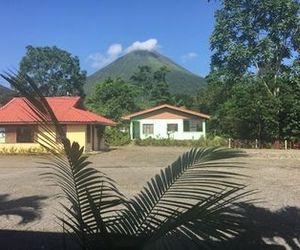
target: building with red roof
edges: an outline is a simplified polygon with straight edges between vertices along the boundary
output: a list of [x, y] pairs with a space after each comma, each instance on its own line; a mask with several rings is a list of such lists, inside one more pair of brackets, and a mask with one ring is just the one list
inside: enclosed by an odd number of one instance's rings
[[[77, 141], [80, 145], [85, 147], [85, 151], [96, 151], [101, 149], [103, 145], [103, 133], [105, 126], [114, 126], [115, 122], [103, 116], [95, 114], [85, 109], [82, 101], [80, 97], [61, 96], [63, 97], [46, 97], [47, 100], [58, 120], [63, 126], [67, 137], [72, 141]], [[0, 149], [13, 147], [17, 150], [24, 150], [38, 146], [38, 142], [35, 139], [38, 138], [39, 128], [39, 119], [33, 115], [31, 109], [23, 97], [15, 97], [0, 109]]]
[[196, 140], [202, 137], [206, 137], [206, 122], [210, 117], [209, 115], [184, 108], [170, 105], [164, 104], [152, 108], [131, 114], [122, 118], [129, 121], [130, 121], [130, 129], [131, 139], [146, 139], [150, 137], [156, 139], [161, 139], [190, 140]]

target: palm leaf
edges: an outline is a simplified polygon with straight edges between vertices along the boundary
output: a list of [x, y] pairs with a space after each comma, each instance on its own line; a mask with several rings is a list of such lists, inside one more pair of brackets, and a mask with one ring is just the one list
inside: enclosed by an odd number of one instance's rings
[[[150, 180], [141, 192], [134, 197], [123, 211], [122, 214], [124, 221], [120, 222], [123, 226], [125, 232], [130, 235], [138, 235], [149, 240], [143, 242], [144, 246], [151, 245], [157, 241], [162, 242], [159, 244], [168, 244], [161, 240], [167, 236], [169, 236], [165, 239], [170, 239], [170, 234], [178, 236], [179, 233], [182, 239], [188, 239], [202, 244], [207, 241], [206, 235], [212, 236], [216, 239], [221, 240], [225, 240], [227, 234], [229, 238], [238, 233], [239, 225], [234, 223], [230, 224], [230, 218], [234, 219], [236, 216], [224, 216], [232, 207], [233, 203], [251, 194], [247, 191], [243, 191], [245, 187], [241, 182], [245, 176], [233, 172], [229, 172], [228, 168], [240, 168], [241, 164], [225, 161], [228, 159], [245, 156], [243, 152], [220, 148], [204, 148], [202, 149], [194, 149], [184, 154], [176, 161]], [[125, 226], [130, 225], [130, 228]]]
[[[87, 243], [87, 239], [91, 239], [95, 233], [107, 235], [107, 227], [105, 221], [111, 218], [111, 214], [119, 209], [118, 205], [122, 204], [124, 199], [120, 192], [116, 188], [113, 181], [102, 173], [89, 166], [91, 164], [83, 154], [84, 148], [79, 146], [76, 142], [71, 143], [64, 135], [62, 127], [55, 116], [45, 97], [40, 92], [33, 81], [28, 76], [19, 74], [7, 73], [7, 76], [1, 75], [4, 78], [21, 93], [32, 112], [30, 115], [34, 117], [38, 122], [40, 129], [38, 142], [52, 154], [45, 163], [46, 170], [42, 175], [46, 180], [50, 181], [61, 188], [70, 206], [62, 205], [65, 211], [60, 219], [67, 228], [65, 229], [75, 232], [82, 247], [84, 246], [88, 249], [92, 242]], [[56, 133], [59, 135], [60, 141], [57, 141]], [[108, 237], [103, 237], [103, 240], [108, 240]], [[107, 245], [111, 244], [107, 241]]]

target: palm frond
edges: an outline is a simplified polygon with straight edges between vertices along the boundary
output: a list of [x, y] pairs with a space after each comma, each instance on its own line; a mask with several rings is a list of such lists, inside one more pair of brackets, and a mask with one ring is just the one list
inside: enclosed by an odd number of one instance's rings
[[[38, 143], [52, 154], [45, 165], [46, 171], [42, 175], [45, 179], [60, 187], [70, 205], [62, 205], [65, 211], [60, 219], [67, 228], [76, 233], [82, 247], [88, 246], [87, 241], [96, 234], [107, 235], [107, 231], [106, 220], [110, 219], [112, 213], [118, 211], [118, 206], [124, 202], [123, 196], [117, 189], [113, 181], [104, 174], [91, 167], [87, 157], [83, 155], [84, 148], [79, 146], [76, 142], [71, 143], [65, 136], [62, 127], [55, 116], [45, 97], [41, 93], [32, 80], [26, 75], [7, 73], [6, 76], [0, 75], [5, 79], [21, 93], [32, 112], [30, 115], [34, 117], [40, 127]], [[101, 239], [108, 241], [108, 236]], [[60, 140], [57, 141], [57, 133]], [[111, 243], [107, 242], [108, 246]]]
[[[128, 234], [138, 235], [144, 238], [151, 238], [143, 244], [153, 244], [154, 241], [160, 240], [171, 232], [181, 235], [182, 238], [187, 238], [189, 230], [192, 230], [194, 238], [190, 235], [188, 239], [198, 241], [206, 241], [205, 234], [212, 235], [217, 239], [221, 239], [227, 234], [232, 236], [237, 232], [238, 226], [231, 228], [228, 223], [222, 220], [223, 212], [228, 210], [234, 202], [250, 194], [248, 191], [242, 192], [245, 187], [240, 181], [246, 176], [228, 170], [228, 168], [234, 169], [242, 167], [240, 163], [233, 164], [232, 161], [225, 161], [228, 159], [245, 156], [242, 151], [237, 151], [221, 148], [204, 148], [200, 149], [193, 149], [179, 157], [175, 162], [163, 170], [149, 181], [146, 187], [130, 201], [122, 214], [124, 221], [120, 222], [123, 226], [125, 232]], [[213, 219], [219, 220], [218, 225]], [[223, 228], [218, 228], [217, 225], [224, 226]], [[207, 224], [208, 220], [212, 224]], [[207, 215], [214, 215], [210, 217]]]

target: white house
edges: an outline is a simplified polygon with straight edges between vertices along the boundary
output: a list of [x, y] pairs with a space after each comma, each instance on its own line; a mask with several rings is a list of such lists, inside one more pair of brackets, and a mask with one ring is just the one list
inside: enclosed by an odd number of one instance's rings
[[183, 108], [176, 107], [171, 105], [164, 104], [164, 105], [157, 106], [149, 109], [131, 114], [123, 117], [123, 119], [130, 121], [130, 133], [131, 139], [145, 139], [150, 137], [157, 139], [166, 139], [168, 138], [178, 140], [196, 140], [202, 137], [206, 137], [206, 122], [210, 117], [209, 115], [194, 111]]

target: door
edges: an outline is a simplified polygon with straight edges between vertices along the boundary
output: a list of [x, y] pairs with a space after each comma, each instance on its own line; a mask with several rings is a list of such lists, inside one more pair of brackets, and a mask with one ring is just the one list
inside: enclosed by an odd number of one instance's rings
[[140, 139], [140, 122], [138, 121], [132, 121], [133, 131], [133, 139]]

